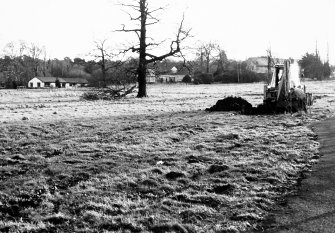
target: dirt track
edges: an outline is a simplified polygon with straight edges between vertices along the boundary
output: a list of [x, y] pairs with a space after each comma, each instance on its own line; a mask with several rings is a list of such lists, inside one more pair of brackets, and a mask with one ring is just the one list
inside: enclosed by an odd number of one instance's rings
[[320, 152], [321, 156], [319, 163], [315, 165], [312, 169], [313, 170], [307, 179], [303, 180], [296, 196], [289, 198], [287, 203], [287, 207], [283, 208], [275, 218], [275, 223], [273, 228], [267, 232], [293, 233], [304, 232], [314, 232], [333, 233], [335, 228], [335, 145], [335, 118], [331, 118], [314, 124], [310, 127], [318, 134], [318, 140], [320, 143]]

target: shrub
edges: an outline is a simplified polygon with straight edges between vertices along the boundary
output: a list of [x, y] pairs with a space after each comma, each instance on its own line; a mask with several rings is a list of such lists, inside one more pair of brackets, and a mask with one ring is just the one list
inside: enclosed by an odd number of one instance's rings
[[182, 80], [182, 82], [187, 83], [191, 83], [192, 81], [192, 79], [190, 75], [185, 75]]
[[57, 88], [61, 88], [61, 84], [58, 78], [55, 80], [55, 84]]
[[219, 74], [214, 77], [214, 81], [216, 82], [223, 83], [238, 83], [236, 82], [245, 83], [258, 82], [262, 81], [266, 81], [267, 78], [267, 74], [259, 74], [251, 71], [245, 70], [244, 70], [241, 72], [239, 78], [237, 72], [234, 70], [228, 70], [230, 71], [226, 71], [222, 74]]
[[197, 74], [194, 78], [194, 84], [209, 84], [213, 83], [214, 79], [213, 78], [213, 74], [207, 73], [201, 73]]

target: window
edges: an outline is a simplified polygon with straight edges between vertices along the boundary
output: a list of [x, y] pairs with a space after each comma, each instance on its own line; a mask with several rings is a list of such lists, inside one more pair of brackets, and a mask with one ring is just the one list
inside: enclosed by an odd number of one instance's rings
[[37, 87], [41, 87], [41, 83], [39, 82], [37, 82]]
[[33, 88], [33, 83], [30, 83], [30, 87]]

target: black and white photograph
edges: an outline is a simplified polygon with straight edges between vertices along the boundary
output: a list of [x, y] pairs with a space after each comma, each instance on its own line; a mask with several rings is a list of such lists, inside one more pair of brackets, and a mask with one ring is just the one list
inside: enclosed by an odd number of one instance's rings
[[335, 1], [330, 0], [104, 0], [0, 0], [0, 232], [9, 233], [270, 233], [335, 233]]

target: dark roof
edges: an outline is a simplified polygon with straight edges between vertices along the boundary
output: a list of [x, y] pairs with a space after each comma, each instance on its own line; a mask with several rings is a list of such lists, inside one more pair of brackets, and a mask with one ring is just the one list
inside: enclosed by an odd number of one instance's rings
[[57, 79], [62, 83], [66, 83], [66, 82], [63, 78], [51, 77], [34, 77], [36, 78], [43, 82], [47, 82], [54, 83], [56, 80]]
[[88, 81], [84, 78], [63, 78], [67, 83], [71, 83], [82, 84], [88, 84]]
[[56, 82], [56, 78], [57, 79], [61, 82], [59, 83], [67, 83], [84, 84], [88, 84], [88, 81], [84, 78], [65, 78], [49, 77], [35, 77], [38, 79], [43, 82], [48, 82], [52, 83]]
[[184, 67], [182, 68], [175, 73], [171, 72], [171, 70], [166, 70], [158, 72], [159, 74], [168, 75], [186, 75], [190, 73], [189, 70]]

